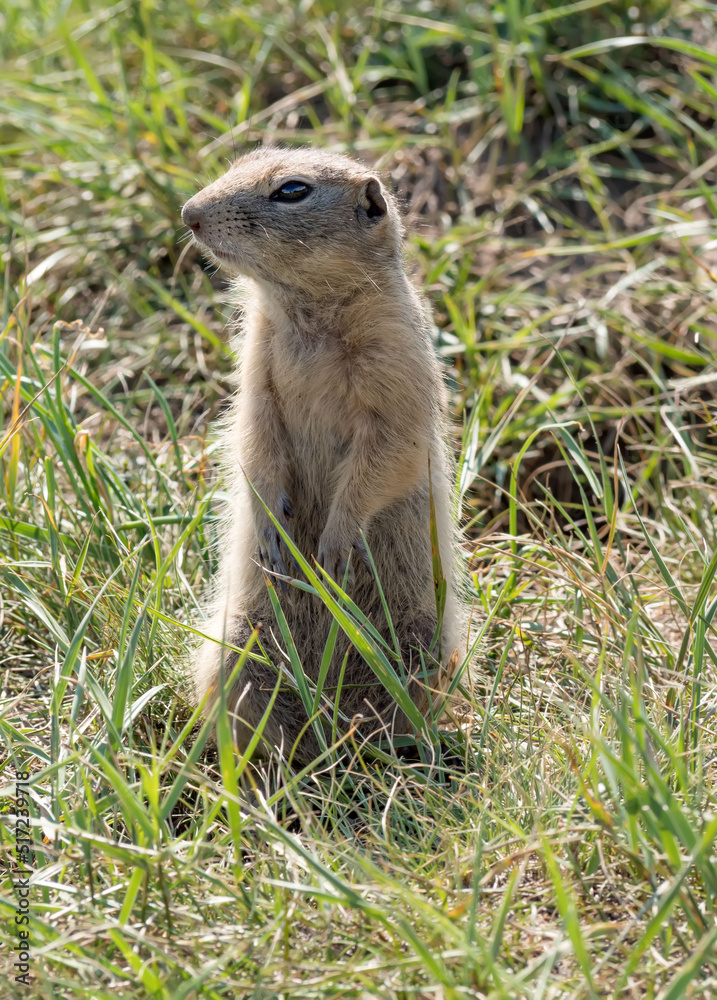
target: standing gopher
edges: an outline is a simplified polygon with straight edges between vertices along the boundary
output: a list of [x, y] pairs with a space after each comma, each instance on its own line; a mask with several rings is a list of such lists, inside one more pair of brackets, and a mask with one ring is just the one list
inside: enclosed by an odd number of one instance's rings
[[[219, 642], [206, 639], [192, 668], [198, 697], [218, 690], [221, 661], [228, 676], [238, 655], [221, 647], [221, 639], [242, 648], [254, 627], [261, 623], [261, 642], [274, 664], [288, 664], [264, 577], [293, 569], [290, 556], [249, 482], [304, 555], [341, 582], [348, 565], [351, 597], [381, 635], [390, 640], [386, 617], [362, 539], [366, 538], [385, 596], [408, 676], [423, 678], [420, 651], [437, 653], [433, 641], [437, 620], [430, 533], [429, 461], [441, 561], [448, 588], [440, 647], [444, 664], [460, 642], [452, 580], [454, 559], [448, 460], [444, 441], [445, 393], [421, 301], [402, 267], [402, 226], [396, 202], [373, 172], [348, 157], [311, 149], [262, 148], [240, 158], [226, 174], [186, 202], [181, 216], [198, 241], [231, 274], [244, 276], [243, 348], [239, 374], [239, 391], [223, 433], [231, 501], [211, 619], [205, 630]], [[356, 649], [349, 650], [340, 698], [340, 711], [353, 720], [360, 734], [407, 732], [409, 723]], [[318, 596], [291, 585], [278, 595], [306, 676], [316, 681], [333, 617]], [[277, 670], [249, 658], [228, 698], [237, 746], [245, 750], [276, 686]], [[296, 690], [284, 681], [263, 732], [263, 742], [309, 761], [320, 747]], [[335, 693], [349, 642], [340, 633], [323, 689]], [[421, 682], [408, 682], [409, 695], [424, 711], [427, 701]]]

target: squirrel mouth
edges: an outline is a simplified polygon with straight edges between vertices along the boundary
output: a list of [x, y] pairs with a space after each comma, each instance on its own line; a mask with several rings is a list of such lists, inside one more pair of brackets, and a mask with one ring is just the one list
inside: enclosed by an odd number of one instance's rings
[[230, 264], [238, 268], [241, 262], [235, 254], [212, 247], [207, 244], [201, 244], [207, 250], [216, 258], [220, 261]]

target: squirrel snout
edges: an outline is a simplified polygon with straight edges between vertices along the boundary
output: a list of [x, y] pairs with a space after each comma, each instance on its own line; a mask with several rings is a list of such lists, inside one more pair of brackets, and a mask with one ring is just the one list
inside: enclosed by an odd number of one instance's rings
[[190, 199], [183, 207], [181, 213], [183, 222], [194, 232], [198, 232], [201, 228], [203, 214], [200, 208], [194, 203], [194, 199]]

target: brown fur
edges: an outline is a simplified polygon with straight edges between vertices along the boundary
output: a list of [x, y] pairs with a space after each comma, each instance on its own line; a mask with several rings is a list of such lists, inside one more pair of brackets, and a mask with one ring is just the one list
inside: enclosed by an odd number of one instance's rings
[[[182, 217], [202, 245], [231, 273], [244, 276], [243, 344], [238, 393], [223, 435], [229, 476], [230, 509], [212, 615], [206, 633], [242, 647], [254, 625], [263, 624], [261, 640], [274, 663], [287, 663], [261, 567], [282, 573], [289, 560], [272, 523], [247, 484], [247, 478], [308, 559], [314, 557], [339, 580], [351, 554], [351, 596], [384, 637], [389, 633], [375, 582], [360, 558], [361, 531], [365, 531], [409, 673], [421, 675], [418, 649], [428, 647], [437, 622], [431, 557], [428, 465], [429, 455], [442, 563], [449, 587], [442, 639], [444, 663], [460, 640], [452, 579], [454, 548], [450, 506], [450, 472], [444, 440], [445, 392], [421, 300], [404, 273], [401, 259], [402, 225], [394, 199], [372, 172], [350, 158], [309, 149], [263, 149], [245, 156], [184, 206]], [[362, 734], [383, 727], [395, 732], [407, 732], [408, 724], [361, 656], [350, 650], [339, 708], [349, 717], [363, 716]], [[279, 598], [307, 676], [316, 680], [332, 618], [320, 599], [291, 586]], [[250, 658], [229, 697], [238, 748], [244, 750], [276, 684], [276, 671]], [[289, 752], [308, 720], [297, 695], [284, 685], [263, 734], [266, 743]], [[205, 641], [192, 668], [198, 697], [217, 690], [223, 653], [219, 643]], [[312, 187], [303, 201], [274, 201], [270, 196], [291, 179]], [[340, 635], [324, 688], [334, 691], [349, 641]], [[299, 759], [311, 759], [319, 747], [310, 728], [297, 746]], [[419, 684], [408, 687], [415, 703], [426, 706]], [[224, 657], [227, 672], [236, 661], [236, 654]]]

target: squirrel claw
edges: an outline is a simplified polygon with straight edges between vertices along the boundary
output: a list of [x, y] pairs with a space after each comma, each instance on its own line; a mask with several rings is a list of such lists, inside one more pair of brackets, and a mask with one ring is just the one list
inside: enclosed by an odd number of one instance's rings
[[[263, 539], [259, 545], [259, 559], [263, 567], [270, 572], [282, 577], [289, 576], [281, 551], [281, 537], [277, 529], [272, 525], [263, 530]], [[279, 580], [282, 590], [286, 591], [286, 584], [285, 580]]]
[[356, 552], [370, 573], [373, 572], [371, 564], [363, 537], [359, 535], [347, 550], [334, 546], [322, 537], [320, 541], [317, 562], [337, 583], [348, 588], [352, 587], [355, 580], [355, 560], [351, 560], [352, 552]]

